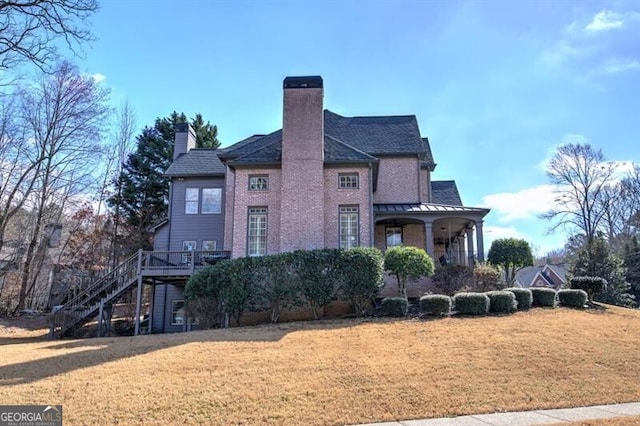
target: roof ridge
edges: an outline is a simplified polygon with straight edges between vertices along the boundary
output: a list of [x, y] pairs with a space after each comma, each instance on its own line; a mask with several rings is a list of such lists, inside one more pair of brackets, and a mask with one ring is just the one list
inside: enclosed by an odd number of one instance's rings
[[244, 158], [252, 155], [259, 151], [272, 147], [272, 146], [277, 144], [281, 141], [274, 141], [272, 142], [267, 144], [263, 146], [257, 148], [240, 156], [233, 159], [233, 161], [240, 161]]
[[324, 137], [331, 139], [337, 143], [338, 143], [351, 150], [375, 160], [377, 161], [379, 160], [375, 157], [363, 151], [348, 144], [333, 136], [329, 135], [325, 133]]

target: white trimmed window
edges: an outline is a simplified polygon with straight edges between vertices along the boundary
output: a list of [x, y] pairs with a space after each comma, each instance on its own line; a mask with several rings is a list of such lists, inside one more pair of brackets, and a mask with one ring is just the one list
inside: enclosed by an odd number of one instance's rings
[[184, 300], [172, 300], [171, 321], [171, 325], [184, 325], [184, 317], [185, 309], [184, 311], [185, 304]]
[[267, 191], [269, 186], [269, 179], [268, 175], [249, 175], [249, 191]]
[[359, 246], [359, 206], [339, 206], [339, 226], [340, 248], [347, 249]]
[[203, 240], [202, 250], [205, 251], [216, 251], [217, 249], [217, 242], [214, 240]]
[[199, 188], [186, 188], [185, 201], [185, 214], [189, 215], [192, 214], [198, 214], [199, 196]]
[[341, 189], [355, 189], [359, 188], [359, 177], [358, 173], [339, 173], [338, 176], [338, 187]]
[[222, 206], [222, 188], [202, 188], [202, 203], [201, 214], [220, 214]]
[[398, 246], [402, 245], [403, 240], [403, 236], [402, 227], [386, 227], [386, 247], [389, 248]]
[[267, 207], [250, 207], [248, 211], [248, 223], [247, 232], [248, 236], [247, 253], [248, 256], [262, 256], [266, 255], [267, 231], [267, 214], [268, 210]]

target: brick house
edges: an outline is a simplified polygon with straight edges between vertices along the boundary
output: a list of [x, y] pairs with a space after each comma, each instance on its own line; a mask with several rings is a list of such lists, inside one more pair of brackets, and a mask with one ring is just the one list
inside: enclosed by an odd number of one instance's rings
[[[299, 249], [332, 248], [348, 248], [358, 246], [374, 246], [382, 250], [400, 244], [422, 247], [438, 262], [468, 264], [484, 260], [482, 224], [488, 209], [464, 206], [454, 181], [433, 181], [430, 176], [436, 167], [428, 139], [421, 136], [416, 117], [412, 115], [392, 116], [345, 117], [325, 109], [323, 103], [323, 81], [320, 76], [284, 78], [283, 128], [267, 135], [254, 135], [224, 149], [195, 149], [195, 134], [188, 124], [178, 127], [176, 135], [174, 161], [166, 173], [171, 179], [169, 219], [155, 228], [154, 252], [193, 251], [195, 255], [216, 256], [221, 250], [233, 257], [266, 255]], [[173, 280], [160, 277], [153, 282], [152, 325], [154, 331], [179, 331], [185, 328], [183, 310], [184, 277], [176, 276]], [[419, 297], [420, 285], [409, 289], [409, 296]], [[393, 283], [387, 291], [393, 294]]]

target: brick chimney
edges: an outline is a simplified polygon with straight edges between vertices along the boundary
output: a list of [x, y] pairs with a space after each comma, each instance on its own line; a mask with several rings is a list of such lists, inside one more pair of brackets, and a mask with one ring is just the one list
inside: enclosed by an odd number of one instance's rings
[[290, 251], [298, 249], [312, 249], [324, 247], [324, 179], [323, 174], [324, 142], [323, 82], [321, 76], [309, 76], [305, 77], [285, 77], [283, 87], [284, 91], [282, 147], [282, 181], [281, 202], [280, 251]]
[[173, 160], [175, 161], [179, 155], [186, 153], [190, 150], [196, 147], [196, 135], [194, 130], [189, 123], [178, 123], [176, 126], [174, 145]]

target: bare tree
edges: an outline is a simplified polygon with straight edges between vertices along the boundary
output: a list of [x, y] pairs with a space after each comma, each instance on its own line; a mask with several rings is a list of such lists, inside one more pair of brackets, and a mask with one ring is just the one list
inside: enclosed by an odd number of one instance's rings
[[26, 251], [22, 263], [19, 298], [16, 310], [23, 309], [26, 298], [32, 290], [38, 270], [39, 248], [47, 244], [44, 232], [48, 218], [54, 220], [59, 219], [69, 201], [84, 194], [95, 181], [94, 171], [98, 164], [102, 150], [100, 142], [109, 110], [107, 106], [108, 92], [96, 84], [92, 78], [81, 74], [67, 61], [57, 67], [52, 75], [43, 77], [40, 82], [21, 91], [20, 117], [24, 120], [27, 140], [43, 153], [42, 161], [33, 190], [28, 200], [28, 207], [33, 213], [34, 220]]
[[70, 51], [77, 55], [82, 55], [82, 46], [93, 41], [93, 37], [89, 29], [87, 19], [98, 10], [97, 0], [2, 0], [0, 4], [0, 71], [14, 68], [21, 63], [29, 62], [46, 72], [53, 71], [53, 65], [59, 58], [56, 41], [62, 39]]
[[607, 190], [614, 182], [615, 165], [607, 162], [601, 150], [596, 150], [588, 144], [568, 144], [559, 147], [556, 153], [547, 166], [547, 174], [551, 182], [555, 187], [555, 204], [553, 208], [541, 215], [542, 218], [556, 221], [549, 230], [553, 231], [561, 227], [573, 227], [585, 236], [587, 246], [591, 246], [598, 231], [602, 226], [608, 209], [604, 207], [615, 201], [607, 198]]

